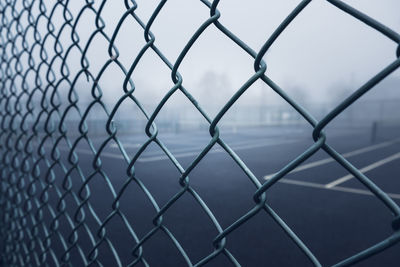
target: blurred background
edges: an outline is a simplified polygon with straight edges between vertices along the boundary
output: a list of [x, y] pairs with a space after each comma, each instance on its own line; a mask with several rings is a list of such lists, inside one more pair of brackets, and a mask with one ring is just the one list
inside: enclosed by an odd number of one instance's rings
[[[282, 88], [287, 94], [320, 119], [332, 109], [395, 59], [396, 44], [380, 33], [324, 1], [312, 1], [279, 37], [264, 57], [267, 67], [266, 75]], [[212, 25], [199, 38], [184, 59], [178, 70], [183, 77], [183, 85], [212, 119], [216, 114], [253, 73], [253, 59]], [[247, 4], [237, 0], [221, 1], [218, 7], [222, 15], [219, 21], [257, 52], [281, 22], [300, 1], [253, 1]], [[251, 86], [222, 119], [219, 126], [235, 130], [241, 127], [276, 125], [299, 125], [307, 123], [286, 102], [264, 83], [258, 81]], [[156, 37], [155, 44], [173, 64], [196, 29], [209, 17], [209, 9], [199, 1], [169, 1], [151, 26], [151, 31]], [[397, 108], [400, 101], [399, 89], [400, 71], [395, 71], [337, 118], [330, 125], [349, 127], [364, 127], [372, 131], [376, 125], [390, 125], [398, 123], [400, 115]], [[169, 70], [162, 60], [150, 49], [143, 57], [131, 75], [135, 88], [134, 95], [150, 115], [164, 96], [173, 86]], [[164, 131], [187, 131], [207, 128], [208, 124], [183, 94], [178, 91], [169, 100], [156, 119], [157, 126]], [[119, 52], [118, 60], [128, 70], [144, 45], [143, 28], [129, 16], [121, 26], [114, 43]], [[345, 1], [349, 4], [396, 31], [400, 31], [400, 19], [397, 12], [400, 6], [399, 1]], [[110, 64], [99, 78], [98, 83], [102, 92], [102, 100], [110, 112], [123, 94], [124, 73], [114, 64]], [[143, 130], [147, 120], [133, 102], [125, 99], [114, 118], [120, 134]], [[85, 55], [89, 63], [88, 69], [95, 77], [110, 57], [108, 52], [109, 44], [103, 36], [97, 35], [91, 40]], [[101, 17], [104, 21], [104, 31], [110, 38], [126, 9], [123, 1], [104, 4]], [[96, 28], [96, 16], [92, 11], [84, 12], [76, 28], [81, 46], [85, 47], [92, 33]], [[93, 100], [92, 83], [81, 74], [74, 85], [74, 90], [79, 96], [79, 107], [84, 111]], [[138, 6], [135, 12], [143, 21], [147, 22], [159, 1], [137, 1]], [[88, 114], [87, 121], [92, 129], [102, 129], [108, 116], [94, 107]], [[70, 72], [70, 77], [74, 77], [81, 68], [81, 55], [72, 51], [66, 59]], [[67, 28], [58, 38], [65, 48], [73, 42]], [[70, 87], [62, 82], [57, 86], [61, 99], [66, 99]], [[62, 12], [57, 9], [52, 20], [56, 28], [61, 25]], [[78, 14], [82, 4], [72, 1], [69, 5], [72, 14]], [[49, 59], [54, 52], [54, 42], [50, 40], [46, 43]], [[62, 60], [55, 60], [52, 66], [54, 70], [62, 65]], [[72, 113], [66, 120], [72, 125], [76, 119]], [[47, 25], [39, 23], [39, 30], [46, 31]], [[62, 72], [55, 72], [56, 78], [61, 78]], [[98, 9], [100, 2], [96, 2], [93, 6]], [[61, 105], [68, 105], [68, 101], [61, 101]], [[42, 101], [39, 96], [35, 103]]]

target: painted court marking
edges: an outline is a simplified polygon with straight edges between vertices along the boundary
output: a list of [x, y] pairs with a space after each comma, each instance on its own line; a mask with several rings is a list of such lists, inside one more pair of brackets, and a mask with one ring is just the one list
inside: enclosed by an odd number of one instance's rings
[[[260, 143], [260, 141], [272, 141], [269, 139], [265, 139], [249, 142], [241, 142], [235, 143], [230, 146], [234, 151], [243, 150], [254, 148], [264, 147], [294, 143], [301, 141], [296, 139], [290, 140], [285, 140], [280, 142], [276, 142]], [[138, 158], [137, 162], [149, 162], [166, 160], [170, 158], [164, 153], [151, 153], [150, 156], [144, 155]], [[198, 150], [194, 151], [193, 148], [187, 152], [187, 149], [178, 149], [178, 151], [172, 150], [171, 151], [175, 158], [182, 158], [187, 157], [194, 156], [198, 155], [203, 147], [199, 147]], [[103, 151], [99, 157], [104, 157], [120, 159], [125, 159], [119, 152], [112, 153]], [[77, 149], [73, 150], [79, 153], [90, 155], [95, 155], [91, 150], [87, 149], [76, 148]], [[225, 151], [222, 147], [217, 147], [209, 151], [209, 153], [221, 153]], [[57, 148], [64, 151], [69, 151], [71, 148], [61, 146]]]
[[[171, 149], [171, 153], [175, 155], [183, 155], [180, 157], [184, 157], [186, 155], [193, 155], [193, 153], [198, 154], [199, 154], [202, 149], [208, 144], [209, 140], [207, 140], [207, 142], [201, 146], [195, 146], [183, 148]], [[252, 148], [257, 146], [255, 145], [262, 146], [261, 144], [259, 143], [264, 142], [264, 144], [268, 144], [266, 142], [272, 143], [270, 139], [259, 139], [250, 142], [248, 141], [237, 142], [233, 143], [229, 146], [233, 148], [233, 149], [238, 148], [247, 147]], [[157, 158], [161, 156], [167, 158], [166, 154], [162, 151], [157, 150], [159, 151], [153, 152], [146, 152], [144, 157], [143, 158], [143, 159], [152, 158]], [[212, 151], [221, 152], [222, 152], [222, 148], [218, 147], [217, 148], [213, 148], [215, 149], [211, 151], [210, 152], [216, 153]], [[284, 141], [282, 144], [286, 143], [288, 141]], [[166, 144], [169, 145], [171, 144]]]
[[[182, 154], [182, 157], [187, 154], [190, 155], [193, 153], [201, 151], [208, 143], [210, 141], [210, 137], [206, 140], [204, 140], [203, 145], [195, 145], [191, 144], [189, 147], [187, 146], [184, 147], [171, 149], [171, 153], [176, 154]], [[233, 148], [237, 147], [239, 148], [250, 146], [249, 148], [258, 147], [254, 145], [264, 146], [261, 143], [272, 143], [276, 141], [271, 138], [264, 138], [260, 139], [255, 139], [251, 141], [242, 141], [232, 142], [229, 146]], [[143, 157], [143, 158], [147, 158], [159, 156], [166, 156], [164, 152], [160, 149], [156, 151], [145, 151]], [[139, 148], [144, 144], [135, 143], [137, 144], [127, 144], [123, 144], [124, 149], [128, 147], [135, 148]], [[168, 141], [163, 143], [167, 145], [167, 147], [171, 146], [172, 142]], [[113, 143], [110, 147], [118, 148], [117, 144]], [[293, 140], [288, 140], [291, 141]], [[179, 142], [174, 142], [177, 143]]]
[[[235, 146], [234, 145], [230, 146], [234, 151], [249, 149], [254, 148], [264, 147], [278, 145], [293, 143], [300, 141], [298, 140], [286, 140], [288, 141], [277, 142], [273, 142], [262, 144], [258, 143], [260, 142], [251, 143], [243, 145]], [[162, 154], [162, 155], [153, 156], [140, 158], [137, 160], [140, 162], [148, 162], [164, 160], [169, 159], [167, 155], [166, 154]], [[175, 153], [175, 155], [173, 151], [172, 152], [175, 158], [179, 158], [186, 157], [195, 156], [200, 154], [200, 151], [194, 151], [183, 153]], [[220, 153], [225, 151], [225, 150], [219, 147], [212, 150], [210, 150], [208, 154], [213, 153]]]
[[[112, 153], [106, 152], [102, 151], [104, 152], [101, 152], [100, 157], [107, 157], [111, 158], [124, 159], [123, 155], [121, 154]], [[74, 151], [83, 154], [90, 155], [94, 156], [95, 155], [93, 151], [89, 149], [75, 148]], [[70, 148], [68, 147], [60, 147], [56, 147], [60, 150], [65, 151], [70, 151]]]
[[[326, 185], [317, 183], [295, 180], [283, 178], [278, 181], [278, 182], [288, 184], [306, 187], [316, 188], [320, 189], [336, 191], [357, 194], [374, 196], [374, 195], [371, 191], [367, 190], [352, 188], [339, 186], [331, 187], [326, 187]], [[387, 195], [394, 199], [400, 199], [400, 194], [392, 193], [387, 193]]]
[[[400, 152], [397, 153], [383, 159], [366, 166], [360, 169], [359, 168], [360, 172], [364, 173], [379, 167], [390, 162], [400, 158]], [[349, 180], [355, 177], [351, 174], [348, 174], [332, 182], [325, 185], [326, 188], [332, 188]]]
[[[126, 143], [128, 144], [123, 144], [124, 147], [137, 148], [141, 147], [143, 145], [140, 143]], [[116, 143], [112, 143], [111, 146], [111, 147], [116, 148], [118, 148], [118, 145]]]
[[[372, 151], [392, 145], [400, 141], [400, 138], [398, 138], [393, 140], [369, 146], [359, 149], [342, 154], [345, 158], [346, 158], [362, 154], [368, 152]], [[288, 173], [293, 173], [319, 166], [335, 161], [334, 159], [330, 157], [331, 158], [327, 158], [319, 160], [306, 164], [301, 165], [294, 169], [290, 172]], [[274, 173], [264, 176], [264, 179], [269, 179], [276, 174]]]

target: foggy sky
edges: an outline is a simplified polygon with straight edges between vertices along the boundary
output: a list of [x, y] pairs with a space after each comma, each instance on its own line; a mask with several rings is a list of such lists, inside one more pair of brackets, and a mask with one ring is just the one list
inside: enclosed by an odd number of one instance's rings
[[[328, 101], [336, 94], [341, 96], [356, 89], [381, 70], [395, 59], [396, 44], [378, 32], [325, 1], [315, 0], [310, 3], [279, 37], [264, 57], [268, 67], [266, 74], [275, 82], [294, 96], [314, 101]], [[221, 92], [215, 94], [223, 103], [254, 73], [253, 66], [254, 60], [217, 29], [214, 25], [210, 25], [190, 50], [179, 68], [184, 80], [183, 85], [200, 101], [206, 102], [213, 89], [208, 87], [213, 87]], [[218, 7], [221, 14], [220, 22], [257, 52], [276, 28], [299, 2], [290, 0], [280, 1], [251, 0], [253, 1], [222, 0]], [[156, 37], [155, 44], [173, 64], [185, 45], [197, 29], [209, 16], [209, 10], [201, 1], [189, 0], [170, 0], [166, 4], [150, 29]], [[144, 102], [157, 102], [173, 85], [170, 75], [170, 71], [150, 48], [143, 57], [132, 76], [136, 86], [136, 96]], [[121, 53], [119, 59], [127, 69], [144, 45], [143, 30], [131, 17], [124, 22], [116, 40], [116, 45]], [[377, 1], [345, 1], [396, 31], [400, 33], [400, 1], [391, 0]], [[120, 96], [124, 75], [115, 67], [110, 67], [100, 81], [106, 98], [113, 98]], [[102, 15], [106, 25], [105, 31], [111, 36], [118, 21], [126, 10], [122, 1], [108, 1]], [[88, 54], [92, 72], [96, 73], [108, 58], [106, 41], [99, 39], [93, 42]], [[271, 89], [257, 81], [240, 100], [245, 103], [265, 101], [274, 97]], [[138, 7], [135, 13], [146, 23], [159, 1], [153, 0], [137, 0]], [[94, 29], [94, 15], [88, 15], [87, 19], [88, 23], [81, 23], [77, 28], [82, 37], [82, 43]], [[400, 77], [400, 70], [388, 77]], [[81, 5], [78, 1], [70, 5], [76, 5], [77, 11]], [[177, 95], [172, 98], [182, 101], [181, 96]]]

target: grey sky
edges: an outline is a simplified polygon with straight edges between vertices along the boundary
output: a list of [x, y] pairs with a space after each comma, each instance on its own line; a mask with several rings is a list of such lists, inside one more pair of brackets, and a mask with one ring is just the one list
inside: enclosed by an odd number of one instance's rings
[[[306, 96], [313, 101], [328, 101], [333, 93], [331, 88], [340, 87], [357, 88], [395, 59], [396, 43], [325, 1], [313, 0], [275, 42], [264, 58], [268, 66], [267, 75], [282, 87], [298, 95]], [[202, 89], [210, 74], [215, 75], [214, 80], [221, 78], [226, 88], [218, 88], [225, 93], [220, 94], [221, 103], [234, 93], [253, 73], [253, 60], [213, 26], [212, 24], [198, 40], [185, 58], [179, 70], [184, 79], [184, 85], [201, 101], [206, 101]], [[300, 1], [276, 1], [254, 0], [251, 1], [222, 0], [218, 8], [221, 13], [220, 22], [257, 51], [281, 22]], [[194, 32], [209, 16], [209, 10], [200, 1], [190, 0], [169, 0], [154, 23], [152, 29], [156, 37], [155, 43], [166, 56], [173, 62]], [[133, 75], [137, 90], [136, 94], [143, 99], [159, 99], [173, 86], [169, 71], [153, 52], [149, 50], [139, 64]], [[355, 0], [346, 2], [400, 33], [400, 1], [392, 0], [376, 1]], [[121, 53], [120, 59], [127, 69], [144, 44], [143, 31], [130, 17], [125, 22], [118, 36], [116, 43]], [[106, 22], [106, 31], [111, 35], [118, 20], [126, 10], [123, 5], [123, 1], [109, 1], [103, 13], [103, 17]], [[110, 67], [101, 82], [106, 90], [105, 97], [116, 97], [121, 87], [122, 74]], [[104, 41], [98, 40], [89, 52], [89, 56], [94, 72], [108, 59]], [[152, 0], [138, 1], [137, 14], [146, 22], [159, 1]], [[240, 101], [249, 102], [260, 101], [264, 85], [256, 83]], [[83, 33], [92, 31], [94, 27], [81, 25], [80, 31]], [[391, 77], [400, 77], [399, 70]], [[269, 89], [264, 95], [270, 96]]]

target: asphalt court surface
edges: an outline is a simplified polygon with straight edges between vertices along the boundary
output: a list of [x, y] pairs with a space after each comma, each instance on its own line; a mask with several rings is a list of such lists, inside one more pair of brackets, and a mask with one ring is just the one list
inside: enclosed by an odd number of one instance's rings
[[[341, 133], [329, 137], [327, 142], [357, 168], [378, 184], [382, 183], [383, 189], [393, 194], [400, 194], [400, 188], [396, 178], [400, 173], [400, 138], [383, 139], [372, 142], [367, 134], [350, 133], [349, 135]], [[259, 174], [261, 184], [277, 171], [312, 144], [307, 136], [307, 130], [301, 129], [284, 130], [282, 135], [262, 136], [264, 132], [255, 130], [244, 135], [233, 132], [221, 137], [246, 163], [252, 165], [254, 162], [261, 166], [260, 157], [264, 161], [265, 171]], [[285, 179], [308, 182], [315, 184], [322, 185], [328, 189], [336, 186], [362, 189], [363, 185], [350, 175], [348, 171], [323, 151], [319, 151], [283, 178]], [[170, 134], [160, 138], [172, 154], [183, 163], [189, 163], [197, 157], [210, 140], [210, 136], [197, 134], [180, 136], [175, 134]], [[170, 160], [168, 155], [152, 142], [137, 160], [137, 164], [164, 161]], [[133, 140], [121, 143], [132, 157], [142, 145], [144, 140]], [[118, 149], [117, 144], [111, 144], [112, 149], [102, 152], [107, 156], [123, 159]], [[208, 154], [212, 155], [225, 154], [224, 150], [217, 143]], [[275, 153], [267, 153], [270, 149]], [[338, 181], [344, 177], [345, 181]], [[308, 186], [305, 182], [302, 186]]]
[[[274, 210], [303, 241], [324, 265], [334, 264], [375, 244], [392, 234], [391, 223], [393, 217], [387, 208], [355, 178], [348, 177], [343, 181], [339, 180], [348, 175], [347, 171], [323, 151], [319, 151], [293, 171], [287, 175], [267, 191], [267, 201]], [[224, 150], [216, 145], [190, 173], [190, 183], [213, 213], [223, 230], [254, 207], [253, 196], [256, 189], [249, 179]], [[245, 131], [222, 132], [221, 137], [240, 157], [258, 179], [261, 184], [313, 144], [310, 129], [298, 127], [277, 127], [269, 131], [257, 128]], [[360, 170], [365, 169], [365, 174], [393, 198], [400, 205], [400, 138], [380, 138], [372, 142], [369, 132], [362, 130], [328, 131], [327, 142]], [[227, 237], [227, 247], [243, 266], [259, 266], [261, 262], [268, 262], [270, 266], [311, 266], [309, 261], [269, 216], [262, 211]], [[184, 194], [164, 215], [164, 223], [180, 242], [194, 263], [213, 251], [212, 242], [218, 233], [209, 219], [190, 194]], [[181, 174], [156, 144], [150, 144], [135, 164], [136, 177], [144, 184], [161, 208], [178, 192], [182, 189], [178, 181]], [[120, 208], [140, 239], [152, 229], [156, 213], [145, 194], [132, 182], [125, 191], [120, 201]], [[208, 131], [159, 134], [160, 139], [183, 167], [187, 168], [211, 139]], [[110, 141], [101, 153], [102, 168], [112, 183], [114, 192], [118, 193], [127, 179], [126, 171], [128, 165], [115, 142]], [[180, 254], [171, 245], [171, 241], [157, 235], [144, 245], [144, 256], [152, 266], [174, 266], [185, 265]], [[88, 185], [91, 189], [90, 201], [102, 221], [112, 212], [113, 195], [102, 177], [89, 180]], [[400, 245], [396, 245], [356, 266], [397, 266], [400, 261]], [[112, 241], [117, 242], [117, 250], [123, 251], [134, 244], [118, 224], [109, 223], [106, 227]], [[87, 176], [93, 172], [93, 153], [85, 142], [81, 142], [76, 150], [83, 173]], [[147, 139], [143, 136], [123, 136], [119, 138], [130, 159]], [[210, 266], [230, 265], [222, 255], [211, 262]], [[93, 145], [97, 150], [104, 138], [93, 138]], [[59, 145], [64, 157], [69, 153], [69, 148]], [[122, 263], [130, 261], [122, 257]]]

